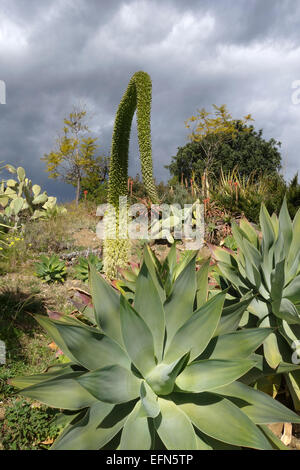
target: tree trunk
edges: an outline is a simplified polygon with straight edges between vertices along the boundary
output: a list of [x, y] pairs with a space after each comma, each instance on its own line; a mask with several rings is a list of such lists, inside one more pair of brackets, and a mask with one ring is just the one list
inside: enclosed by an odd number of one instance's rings
[[76, 206], [76, 207], [78, 206], [80, 194], [80, 190], [81, 186], [80, 181], [80, 177], [78, 177], [77, 180], [76, 195], [76, 200], [75, 198]]

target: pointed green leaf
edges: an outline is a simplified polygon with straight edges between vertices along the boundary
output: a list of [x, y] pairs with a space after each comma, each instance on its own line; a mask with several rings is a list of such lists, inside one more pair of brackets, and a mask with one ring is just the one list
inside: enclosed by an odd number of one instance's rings
[[120, 322], [120, 299], [119, 295], [102, 277], [96, 270], [96, 268], [89, 262], [90, 286], [95, 313], [95, 318], [99, 327], [109, 336], [121, 345], [123, 345]]
[[160, 361], [162, 357], [163, 347], [165, 332], [165, 315], [161, 299], [156, 288], [146, 264], [144, 262], [138, 276], [136, 284], [136, 293], [134, 303], [134, 308], [140, 314], [152, 333], [153, 337], [155, 354], [158, 360]]
[[250, 304], [253, 300], [253, 297], [249, 297], [248, 299], [242, 300], [231, 305], [227, 307], [223, 308], [222, 314], [219, 323], [215, 332], [214, 333], [213, 337], [220, 336], [232, 332], [236, 330], [244, 313]]
[[237, 446], [249, 447], [256, 449], [271, 449], [270, 444], [263, 434], [251, 420], [235, 405], [228, 400], [215, 394], [207, 392], [199, 394], [174, 394], [174, 399], [180, 409], [183, 410], [197, 428], [205, 434], [220, 441]]
[[[103, 335], [96, 328], [88, 327], [83, 323], [74, 319], [69, 319], [62, 321], [48, 319], [39, 317], [39, 322], [46, 328], [50, 335], [53, 330], [58, 332], [58, 335], [52, 335], [54, 340], [68, 356], [68, 351], [71, 351], [71, 360], [73, 356], [76, 362], [91, 370], [113, 364], [119, 364], [130, 369], [130, 362], [128, 357], [122, 348], [114, 341], [107, 336]], [[61, 345], [55, 341], [57, 337], [63, 339]], [[64, 345], [66, 345], [66, 353], [64, 350]]]
[[213, 339], [201, 357], [201, 359], [207, 358], [212, 359], [234, 359], [238, 358], [241, 359], [246, 358], [260, 346], [272, 331], [272, 328], [256, 328], [250, 329], [242, 330], [223, 335]]
[[155, 394], [150, 386], [144, 381], [142, 381], [140, 390], [141, 406], [141, 413], [148, 417], [154, 418], [159, 414], [160, 410], [158, 402], [158, 398], [156, 394]]
[[176, 359], [180, 356], [190, 351], [190, 361], [197, 357], [206, 347], [213, 336], [219, 322], [226, 294], [227, 293], [219, 293], [207, 302], [198, 310], [192, 316], [179, 330], [176, 334], [165, 355], [165, 361], [170, 362]]
[[97, 400], [91, 394], [78, 383], [76, 379], [81, 373], [74, 372], [72, 378], [70, 378], [71, 374], [67, 374], [68, 379], [63, 376], [36, 384], [21, 390], [19, 393], [24, 396], [38, 401], [52, 407], [73, 410], [85, 408], [92, 405]]
[[148, 418], [142, 415], [141, 410], [141, 404], [139, 401], [135, 406], [135, 407], [127, 418], [123, 428], [119, 450], [148, 450], [152, 448], [154, 439], [154, 430], [151, 425], [152, 424]]
[[293, 225], [288, 210], [286, 197], [285, 195], [283, 202], [279, 215], [279, 231], [282, 235], [284, 243], [284, 247], [285, 257], [287, 257], [289, 252], [293, 236]]
[[160, 438], [168, 450], [197, 450], [197, 445], [196, 436], [192, 425], [186, 414], [179, 408], [173, 402], [159, 398], [159, 402], [161, 413], [155, 420], [155, 426]]
[[127, 416], [132, 410], [133, 402], [114, 406], [110, 404], [97, 401], [91, 407], [82, 418], [69, 425], [57, 439], [50, 450], [100, 450], [121, 430], [124, 425]]
[[87, 390], [91, 394], [99, 400], [104, 402], [117, 404], [131, 401], [139, 396], [140, 385], [141, 381], [133, 375], [133, 373], [118, 365], [111, 365], [82, 375], [77, 379], [78, 383]]
[[[267, 362], [271, 368], [275, 369], [279, 364], [283, 360], [279, 350], [277, 338], [275, 333], [271, 331], [271, 333], [264, 341], [263, 348], [264, 346], [264, 355]], [[260, 324], [260, 327], [263, 328], [271, 326], [276, 323], [272, 320], [267, 315]]]
[[197, 304], [197, 309], [199, 309], [205, 303], [207, 299], [208, 289], [208, 273], [210, 262], [210, 260], [207, 260], [200, 268], [197, 272], [196, 274], [197, 290], [196, 294]]
[[126, 300], [122, 295], [121, 297], [120, 308], [123, 339], [127, 351], [132, 361], [137, 368], [145, 377], [156, 365], [154, 351], [154, 346], [152, 333], [145, 322]]
[[267, 424], [279, 422], [285, 422], [300, 423], [300, 417], [295, 413], [265, 393], [254, 389], [240, 382], [235, 382], [228, 385], [214, 391], [214, 392], [227, 397], [239, 406], [242, 411], [256, 424]]
[[197, 361], [187, 366], [177, 378], [175, 384], [182, 390], [186, 392], [200, 393], [200, 392], [213, 390], [223, 385], [229, 384], [238, 379], [252, 368], [255, 364], [255, 362], [248, 360], [215, 360], [210, 360]]
[[169, 346], [174, 336], [180, 327], [192, 316], [196, 290], [195, 254], [192, 259], [175, 281], [171, 295], [167, 300], [164, 305], [166, 325], [167, 327], [167, 336], [166, 349]]
[[264, 204], [262, 204], [261, 207], [259, 219], [260, 219], [260, 224], [263, 236], [263, 251], [268, 250], [275, 241], [275, 235], [271, 218]]
[[300, 302], [300, 275], [299, 275], [293, 279], [285, 288], [283, 291], [283, 297], [287, 298], [288, 299], [295, 304]]

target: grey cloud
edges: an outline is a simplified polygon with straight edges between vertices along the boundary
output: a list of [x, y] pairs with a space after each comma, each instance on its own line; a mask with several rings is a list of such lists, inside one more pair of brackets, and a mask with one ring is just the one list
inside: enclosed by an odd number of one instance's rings
[[[91, 0], [54, 0], [50, 2], [35, 0], [2, 0], [0, 20], [0, 79], [5, 80], [7, 87], [7, 105], [0, 105], [0, 159], [15, 164], [22, 164], [33, 179], [63, 199], [73, 197], [73, 188], [48, 179], [40, 158], [53, 147], [57, 133], [62, 127], [63, 119], [79, 101], [86, 102], [91, 116], [90, 127], [99, 140], [99, 152], [109, 152], [114, 116], [119, 102], [131, 76], [137, 70], [144, 70], [150, 74], [153, 84], [152, 129], [154, 167], [157, 180], [169, 178], [164, 166], [176, 152], [178, 147], [185, 144], [187, 133], [183, 122], [200, 107], [226, 103], [235, 118], [252, 111], [256, 128], [264, 128], [264, 136], [282, 141], [285, 174], [288, 179], [299, 169], [299, 133], [300, 105], [296, 106], [291, 103], [292, 81], [300, 79], [298, 66], [300, 46], [298, 37], [300, 13], [300, 5], [292, 0], [247, 0], [182, 1], [176, 0], [160, 2], [152, 0], [107, 1]], [[130, 149], [130, 172], [133, 176], [139, 169], [136, 129], [134, 124]]]

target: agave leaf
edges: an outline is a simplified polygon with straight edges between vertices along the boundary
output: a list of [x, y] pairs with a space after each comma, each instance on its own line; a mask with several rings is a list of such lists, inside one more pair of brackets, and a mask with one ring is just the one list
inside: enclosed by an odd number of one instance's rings
[[121, 345], [123, 344], [120, 322], [120, 300], [119, 295], [97, 272], [95, 268], [92, 264], [89, 264], [90, 282], [90, 286], [95, 312], [95, 316], [98, 326], [109, 336]]
[[[73, 355], [67, 346], [56, 326], [54, 322], [48, 317], [39, 315], [35, 315], [34, 317], [38, 322], [48, 333], [55, 343], [71, 361], [79, 365], [80, 363]], [[63, 317], [62, 320], [68, 324], [72, 324], [76, 323], [75, 319], [68, 317]]]
[[83, 373], [81, 372], [73, 372], [73, 374], [67, 374], [66, 378], [62, 376], [49, 380], [41, 382], [21, 390], [20, 392], [23, 396], [40, 401], [40, 402], [52, 407], [73, 410], [82, 409], [92, 405], [97, 399], [93, 396], [76, 381], [77, 377]]
[[[26, 376], [14, 377], [9, 379], [9, 383], [14, 386], [18, 388], [26, 388], [58, 377], [63, 375], [67, 376], [69, 374], [80, 371], [80, 367], [75, 364], [71, 363], [67, 363], [61, 364], [55, 366], [51, 366], [45, 373]], [[85, 371], [83, 368], [81, 373], [84, 373]]]
[[193, 315], [176, 333], [165, 355], [165, 361], [170, 362], [176, 359], [185, 353], [190, 352], [190, 361], [199, 356], [206, 347], [213, 336], [218, 324], [221, 314], [226, 294], [227, 293], [219, 293], [211, 299], [197, 311]]
[[263, 434], [249, 418], [237, 406], [227, 399], [211, 393], [207, 392], [199, 394], [189, 394], [183, 393], [174, 394], [174, 400], [178, 406], [191, 420], [196, 427], [205, 434], [222, 442], [239, 446], [248, 447], [256, 449], [271, 449], [271, 445]]
[[115, 406], [108, 403], [103, 403], [96, 401], [86, 413], [83, 418], [69, 425], [58, 438], [51, 448], [51, 450], [99, 450], [109, 442], [122, 428], [125, 422], [127, 415], [132, 411], [132, 403], [128, 403]]
[[158, 260], [156, 258], [154, 254], [150, 249], [148, 245], [146, 245], [144, 251], [144, 261], [146, 264], [151, 275], [153, 281], [155, 285], [160, 296], [162, 302], [164, 302], [166, 298], [165, 290], [164, 290], [161, 279], [159, 275], [158, 269], [160, 268], [160, 264]]
[[197, 450], [197, 445], [196, 436], [190, 420], [184, 412], [171, 401], [160, 398], [158, 399], [161, 412], [159, 416], [155, 420], [155, 426], [160, 438], [168, 449], [173, 450]]
[[141, 406], [141, 412], [145, 416], [149, 417], [154, 418], [159, 414], [160, 410], [159, 404], [158, 403], [158, 399], [157, 395], [153, 392], [152, 388], [148, 385], [146, 381], [142, 381], [140, 390]]
[[196, 275], [197, 289], [196, 293], [197, 309], [199, 309], [206, 302], [208, 293], [208, 275], [210, 260], [208, 260], [200, 267], [199, 271], [197, 271]]
[[153, 335], [145, 322], [126, 300], [122, 295], [121, 297], [120, 308], [123, 339], [127, 351], [132, 361], [139, 371], [145, 376], [156, 366], [154, 351]]
[[300, 410], [300, 370], [295, 370], [285, 375], [288, 387], [292, 397], [295, 409], [298, 413]]
[[209, 358], [210, 359], [234, 359], [238, 358], [241, 359], [246, 358], [260, 346], [272, 331], [272, 328], [259, 328], [249, 329], [251, 328], [243, 330], [237, 331], [223, 335], [213, 339], [200, 358], [203, 359]]
[[141, 380], [135, 377], [132, 372], [118, 365], [111, 365], [103, 368], [91, 371], [81, 375], [77, 380], [80, 385], [85, 388], [88, 392], [99, 400], [105, 402], [116, 404], [127, 402], [137, 398], [139, 394]]
[[251, 368], [255, 366], [255, 362], [248, 360], [213, 360], [208, 360], [196, 361], [186, 367], [183, 371], [177, 378], [175, 383], [182, 391], [189, 392], [198, 393], [206, 391], [210, 391], [222, 386], [229, 384], [248, 372]]
[[258, 249], [259, 247], [259, 242], [258, 235], [256, 231], [252, 225], [247, 219], [243, 218], [240, 222], [240, 228], [244, 233], [253, 246]]
[[[269, 366], [274, 369], [278, 366], [281, 361], [282, 363], [282, 357], [279, 350], [277, 337], [275, 333], [272, 332], [265, 340], [263, 345], [264, 351], [264, 355]], [[274, 322], [269, 316], [266, 316], [260, 324], [260, 327], [263, 328], [273, 326]]]
[[276, 300], [272, 302], [272, 306], [273, 312], [276, 316], [277, 317], [282, 319], [286, 321], [287, 323], [292, 324], [300, 324], [300, 316], [298, 311], [296, 307], [290, 300], [286, 298], [281, 298], [283, 299]]
[[279, 231], [282, 236], [284, 243], [284, 251], [285, 257], [288, 256], [288, 255], [293, 237], [293, 225], [288, 210], [286, 197], [285, 195], [283, 202], [279, 215]]
[[300, 210], [299, 208], [294, 218], [293, 225], [293, 236], [287, 260], [287, 267], [289, 272], [290, 272], [294, 264], [296, 258], [297, 259], [298, 269], [299, 267], [300, 238]]
[[141, 402], [138, 402], [135, 407], [127, 418], [123, 428], [119, 450], [145, 450], [153, 448], [154, 440], [154, 431], [153, 426], [149, 419], [141, 414]]
[[143, 262], [136, 284], [136, 292], [134, 304], [135, 309], [142, 314], [142, 317], [152, 333], [153, 337], [155, 354], [159, 362], [162, 358], [163, 346], [165, 331], [165, 315], [161, 299], [150, 274], [146, 264]]
[[259, 220], [260, 218], [260, 225], [262, 230], [263, 238], [262, 245], [263, 251], [268, 251], [269, 249], [275, 241], [275, 234], [271, 218], [264, 204], [261, 205]]
[[[70, 350], [71, 356], [75, 358], [75, 362], [81, 364], [89, 370], [114, 364], [118, 364], [130, 369], [130, 362], [128, 357], [122, 348], [113, 340], [99, 332], [96, 328], [88, 327], [83, 323], [75, 319], [62, 321], [46, 319], [39, 317], [39, 321], [45, 328], [53, 338], [56, 343], [67, 355]], [[57, 338], [62, 338], [63, 342], [57, 343]], [[52, 334], [53, 330], [58, 332], [58, 335]], [[66, 353], [64, 350], [64, 345], [66, 345]]]
[[278, 401], [273, 399], [271, 396], [258, 390], [256, 390], [240, 382], [234, 382], [226, 386], [225, 386], [213, 391], [216, 393], [227, 397], [240, 407], [243, 412], [256, 424], [266, 424], [280, 422], [287, 422], [300, 423], [300, 416], [288, 409]]
[[248, 299], [242, 300], [231, 305], [227, 307], [223, 308], [222, 314], [216, 330], [215, 331], [213, 337], [217, 337], [236, 330], [244, 313], [249, 306], [253, 301], [253, 297], [249, 297]]
[[165, 316], [167, 331], [166, 349], [167, 349], [177, 331], [193, 314], [193, 308], [196, 290], [195, 258], [196, 254], [194, 256], [185, 268], [177, 278], [174, 284], [172, 292], [170, 296], [164, 304]]
[[288, 299], [295, 304], [295, 303], [299, 303], [300, 299], [300, 275], [298, 275], [285, 287], [282, 294], [283, 296], [284, 297]]
[[282, 294], [285, 282], [285, 260], [281, 261], [275, 265], [275, 269], [271, 271], [271, 297], [273, 301], [280, 301], [282, 297]]

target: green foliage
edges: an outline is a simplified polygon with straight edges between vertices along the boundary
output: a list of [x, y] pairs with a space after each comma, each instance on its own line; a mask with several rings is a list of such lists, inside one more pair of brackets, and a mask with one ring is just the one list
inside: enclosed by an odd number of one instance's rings
[[93, 265], [95, 268], [97, 272], [98, 272], [102, 271], [103, 265], [102, 261], [95, 255], [91, 254], [87, 257], [89, 258], [79, 257], [78, 262], [79, 263], [75, 265], [75, 278], [84, 281], [82, 282], [86, 282], [88, 281], [89, 273], [89, 264]]
[[232, 233], [238, 247], [238, 253], [229, 252], [221, 248], [217, 248], [213, 250], [218, 263], [219, 276], [218, 281], [221, 286], [231, 286], [231, 294], [238, 298], [249, 292], [253, 292], [255, 296], [248, 309], [249, 315], [243, 320], [246, 326], [253, 326], [253, 320], [258, 327], [272, 327], [275, 331], [264, 341], [263, 350], [265, 362], [257, 366], [257, 378], [265, 372], [270, 374], [281, 373], [285, 372], [286, 379], [296, 408], [300, 411], [300, 366], [292, 359], [300, 339], [300, 209], [296, 214], [293, 223], [290, 218], [285, 198], [278, 218], [274, 213], [271, 218], [266, 208], [262, 203], [260, 214], [261, 238], [248, 220], [242, 219], [240, 226], [232, 223]]
[[250, 177], [242, 177], [234, 170], [225, 176], [221, 169], [221, 178], [219, 182], [213, 185], [211, 189], [211, 197], [218, 205], [222, 209], [237, 215], [241, 214], [252, 222], [259, 223], [259, 217], [261, 204], [264, 203], [269, 212], [274, 212], [278, 213], [282, 204], [286, 189], [286, 185], [281, 175], [275, 174], [267, 176], [262, 176], [257, 180], [255, 180], [255, 174], [250, 175]]
[[187, 450], [249, 447], [257, 449], [281, 448], [283, 444], [266, 436], [263, 424], [286, 421], [300, 423], [300, 417], [267, 395], [236, 381], [254, 367], [256, 363], [248, 358], [273, 331], [267, 328], [251, 329], [245, 333], [236, 330], [237, 322], [249, 304], [249, 298], [224, 307], [226, 292], [219, 293], [206, 302], [207, 284], [207, 264], [196, 272], [195, 265], [196, 253], [188, 253], [177, 263], [176, 250], [172, 249], [162, 265], [146, 247], [142, 266], [136, 279], [133, 303], [120, 295], [90, 266], [90, 279], [95, 327], [91, 327], [70, 316], [57, 321], [41, 316], [35, 317], [72, 362], [53, 367], [43, 374], [12, 379], [12, 384], [21, 389], [20, 394], [55, 408], [74, 411], [73, 418], [52, 446], [53, 450], [99, 450], [109, 446], [121, 450], [156, 449]]
[[50, 211], [56, 208], [56, 197], [49, 197], [45, 191], [42, 194], [40, 185], [32, 185], [32, 182], [26, 176], [25, 170], [21, 167], [15, 168], [11, 165], [6, 165], [4, 168], [11, 173], [16, 174], [17, 179], [12, 179], [2, 180], [0, 187], [0, 205], [4, 210], [4, 217], [8, 224], [14, 222], [16, 227], [20, 221], [22, 222], [30, 217], [31, 220], [49, 216]]
[[[40, 407], [33, 407], [28, 401], [22, 400], [15, 400], [6, 408], [5, 419], [2, 432], [3, 436], [2, 444], [5, 450], [37, 450], [49, 447], [49, 444], [58, 435], [59, 429], [53, 418], [57, 412], [44, 406]], [[50, 441], [47, 446], [47, 441]]]
[[298, 182], [298, 173], [296, 173], [296, 174], [291, 181], [288, 186], [286, 195], [289, 212], [292, 218], [296, 215], [296, 213], [300, 206], [300, 185]]
[[[149, 197], [154, 204], [158, 202], [157, 192], [153, 179], [151, 137], [150, 123], [151, 101], [152, 84], [149, 75], [143, 71], [139, 71], [134, 74], [131, 79], [119, 105], [116, 116], [112, 140], [108, 190], [108, 201], [118, 212], [119, 204], [119, 196], [127, 196], [128, 186], [128, 155], [131, 126], [134, 113], [137, 111], [137, 128], [142, 174], [145, 188]], [[117, 271], [117, 267], [123, 267], [128, 261], [129, 244], [127, 240], [120, 240], [106, 239], [104, 243], [104, 271], [108, 277], [116, 277]]]
[[44, 156], [42, 160], [46, 162], [48, 172], [50, 177], [55, 179], [60, 178], [67, 183], [76, 187], [76, 204], [78, 204], [80, 193], [81, 179], [86, 173], [92, 171], [96, 165], [94, 157], [97, 148], [96, 141], [97, 139], [87, 135], [89, 129], [85, 122], [86, 114], [86, 110], [82, 108], [74, 109], [64, 121], [63, 135], [57, 138], [57, 148]]
[[66, 270], [65, 262], [59, 259], [57, 255], [54, 254], [50, 257], [43, 255], [40, 258], [40, 262], [35, 265], [36, 269], [35, 272], [36, 276], [42, 279], [43, 281], [48, 283], [53, 282], [64, 282], [67, 271]]
[[[259, 178], [259, 176], [277, 173], [281, 167], [281, 155], [279, 151], [280, 143], [272, 139], [268, 141], [264, 139], [262, 130], [256, 131], [253, 126], [245, 126], [239, 121], [235, 121], [237, 133], [235, 138], [231, 138], [224, 142], [220, 145], [210, 167], [209, 175], [212, 180], [218, 181], [221, 175], [221, 167], [225, 173], [237, 168], [241, 177], [248, 177], [255, 172], [255, 179]], [[172, 163], [167, 167], [170, 171], [172, 175], [176, 177], [179, 183], [181, 180], [182, 176], [190, 180], [194, 172], [196, 181], [199, 185], [201, 182], [201, 177], [206, 167], [206, 156], [202, 145], [198, 142], [191, 142], [178, 149], [177, 155], [172, 157]]]

